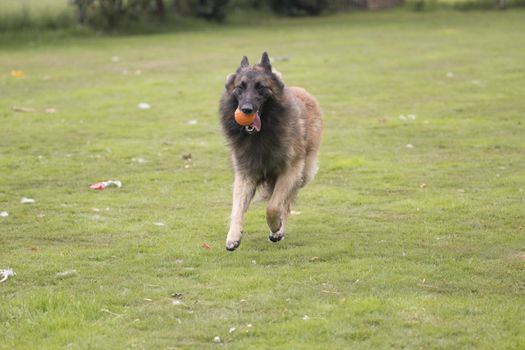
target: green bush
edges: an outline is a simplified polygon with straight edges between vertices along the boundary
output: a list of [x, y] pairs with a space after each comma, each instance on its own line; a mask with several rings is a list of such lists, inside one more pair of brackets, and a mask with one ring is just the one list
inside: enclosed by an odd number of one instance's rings
[[203, 18], [210, 20], [221, 22], [225, 19], [228, 11], [229, 0], [185, 0], [185, 5], [191, 15]]
[[324, 11], [328, 9], [333, 1], [325, 0], [270, 0], [270, 5], [273, 11], [279, 14], [290, 16], [319, 15]]

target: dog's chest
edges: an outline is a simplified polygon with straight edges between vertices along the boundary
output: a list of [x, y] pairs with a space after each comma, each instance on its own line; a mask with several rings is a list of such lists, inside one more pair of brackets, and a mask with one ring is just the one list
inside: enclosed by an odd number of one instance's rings
[[282, 142], [277, 139], [260, 137], [264, 135], [250, 135], [254, 136], [247, 139], [243, 143], [242, 147], [236, 150], [235, 154], [237, 158], [238, 164], [242, 170], [249, 174], [250, 177], [255, 178], [260, 181], [264, 181], [276, 177], [284, 171], [287, 163], [287, 151]]

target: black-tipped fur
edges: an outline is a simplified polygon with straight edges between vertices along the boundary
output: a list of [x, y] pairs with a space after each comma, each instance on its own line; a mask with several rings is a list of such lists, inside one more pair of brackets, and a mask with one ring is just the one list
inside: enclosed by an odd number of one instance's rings
[[[269, 239], [274, 243], [284, 238], [286, 224], [290, 211], [290, 207], [300, 188], [313, 178], [317, 170], [317, 154], [321, 140], [322, 126], [322, 118], [320, 109], [314, 97], [305, 90], [297, 87], [285, 87], [279, 75], [273, 72], [269, 56], [264, 52], [258, 65], [250, 66], [246, 57], [242, 59], [240, 65], [234, 73], [228, 76], [220, 103], [221, 124], [229, 146], [235, 175], [233, 193], [232, 213], [226, 243], [226, 250], [235, 250], [241, 242], [244, 217], [258, 186], [268, 200], [266, 219], [270, 232]], [[238, 108], [245, 114], [255, 113], [252, 124], [245, 126], [237, 124], [235, 113]]]
[[[288, 154], [290, 139], [295, 136], [290, 131], [296, 130], [295, 125], [298, 121], [291, 118], [288, 109], [292, 108], [283, 97], [284, 84], [276, 74], [272, 73], [268, 56], [265, 52], [262, 57], [261, 63], [252, 68], [248, 68], [244, 64], [248, 60], [243, 58], [237, 73], [229, 77], [226, 85], [226, 89], [221, 100], [220, 109], [222, 127], [231, 149], [234, 153], [237, 161], [238, 168], [259, 184], [265, 182], [271, 186], [275, 181], [276, 177], [282, 172], [290, 160]], [[243, 77], [250, 80], [259, 79], [266, 83], [267, 93], [261, 93], [261, 102], [258, 110], [261, 120], [262, 127], [260, 132], [253, 134], [247, 133], [244, 127], [236, 123], [233, 116], [240, 102], [234, 86], [236, 81], [242, 81]], [[252, 94], [259, 94], [255, 90]]]

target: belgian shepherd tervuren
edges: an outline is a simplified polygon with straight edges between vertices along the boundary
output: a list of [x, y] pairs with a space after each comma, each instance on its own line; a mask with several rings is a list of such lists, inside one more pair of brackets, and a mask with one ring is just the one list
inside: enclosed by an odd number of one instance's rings
[[[226, 241], [226, 250], [235, 250], [240, 244], [243, 232], [244, 215], [258, 187], [261, 192], [261, 196], [268, 200], [266, 220], [270, 230], [269, 239], [274, 243], [284, 238], [285, 228], [291, 205], [299, 189], [314, 177], [318, 167], [317, 156], [322, 134], [322, 120], [321, 111], [314, 97], [302, 88], [285, 86], [279, 74], [273, 71], [268, 54], [264, 51], [260, 63], [250, 66], [246, 55], [242, 60], [236, 72], [228, 76], [220, 104], [221, 124], [230, 148], [234, 174], [233, 203], [230, 226]], [[234, 118], [234, 114], [237, 108], [247, 115], [258, 114], [251, 125], [246, 126], [238, 125]]]

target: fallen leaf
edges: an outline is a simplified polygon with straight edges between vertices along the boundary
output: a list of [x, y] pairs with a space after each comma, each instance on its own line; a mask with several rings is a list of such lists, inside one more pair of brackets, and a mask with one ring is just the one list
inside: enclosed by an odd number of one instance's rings
[[426, 183], [422, 183], [420, 186], [421, 189], [422, 187], [422, 189], [427, 187], [427, 184]]
[[406, 144], [405, 147], [411, 149], [415, 147], [411, 144]]
[[520, 260], [525, 260], [525, 252], [518, 252], [518, 253], [514, 255], [514, 257]]
[[310, 259], [311, 262], [315, 262], [320, 260], [320, 258], [316, 256], [312, 257]]
[[25, 76], [25, 72], [21, 70], [11, 70], [10, 74], [11, 76], [16, 78], [20, 78]]
[[38, 248], [36, 247], [31, 247], [31, 251], [34, 252], [38, 251]]
[[178, 292], [175, 292], [171, 294], [172, 299], [173, 298], [175, 298], [179, 299], [183, 297], [183, 294]]
[[19, 112], [36, 112], [36, 109], [27, 107], [13, 106], [11, 107], [12, 111]]
[[231, 327], [228, 332], [231, 334], [232, 333], [237, 329], [235, 327]]
[[209, 250], [212, 248], [208, 245], [210, 244], [204, 243], [200, 246], [205, 249]]
[[304, 321], [306, 321], [310, 320], [310, 317], [308, 315], [304, 315], [303, 318]]
[[103, 308], [99, 310], [102, 312], [104, 312], [116, 317], [117, 318], [122, 317], [122, 315], [120, 314], [115, 313], [107, 309]]
[[187, 161], [192, 161], [192, 154], [190, 153], [186, 153], [188, 154], [184, 154], [180, 157], [184, 160]]

